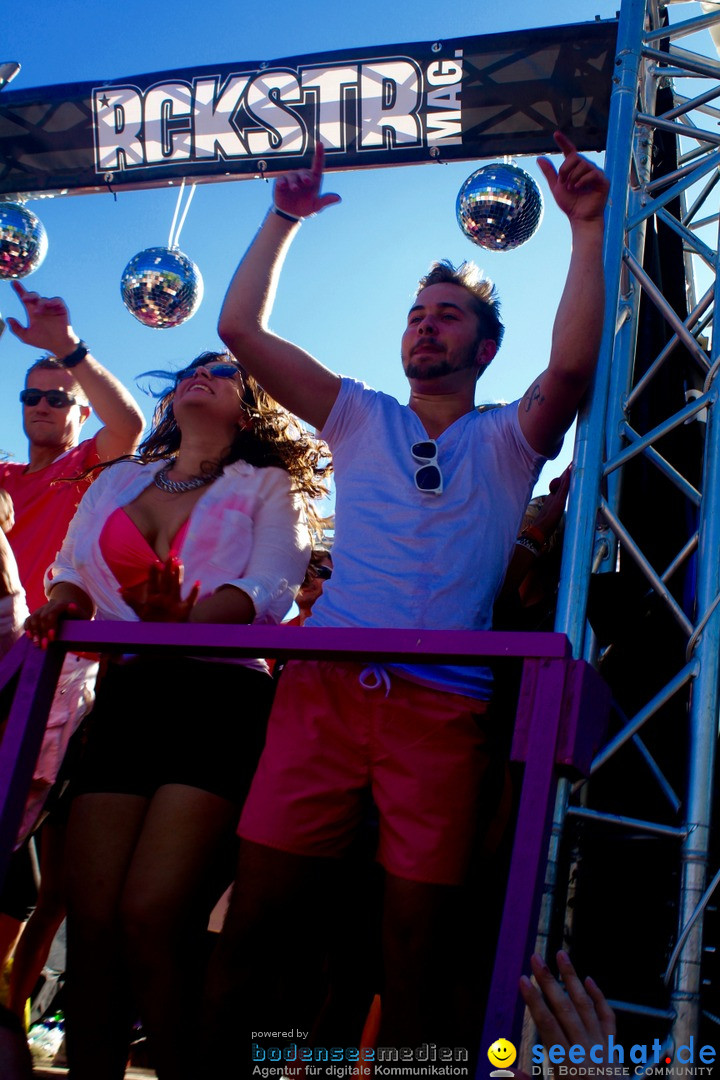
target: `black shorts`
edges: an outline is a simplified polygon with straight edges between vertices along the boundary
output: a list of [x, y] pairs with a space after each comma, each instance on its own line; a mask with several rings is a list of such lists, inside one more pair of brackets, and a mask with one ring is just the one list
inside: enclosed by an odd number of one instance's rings
[[85, 793], [118, 793], [151, 797], [162, 785], [181, 784], [207, 791], [238, 804], [243, 803], [264, 744], [266, 726], [274, 691], [274, 682], [267, 674], [236, 664], [224, 664], [156, 654], [119, 663], [110, 663], [97, 691], [96, 701], [88, 720], [85, 748], [70, 787], [73, 797]]

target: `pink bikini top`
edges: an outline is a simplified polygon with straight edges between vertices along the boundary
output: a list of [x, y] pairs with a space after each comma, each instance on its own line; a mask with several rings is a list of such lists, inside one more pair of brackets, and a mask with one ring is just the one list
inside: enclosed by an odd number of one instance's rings
[[[151, 565], [162, 565], [161, 560], [123, 508], [115, 509], [106, 521], [99, 537], [99, 546], [104, 559], [122, 588], [132, 587], [146, 581]], [[179, 555], [189, 524], [189, 518], [181, 526], [172, 541], [170, 555]]]

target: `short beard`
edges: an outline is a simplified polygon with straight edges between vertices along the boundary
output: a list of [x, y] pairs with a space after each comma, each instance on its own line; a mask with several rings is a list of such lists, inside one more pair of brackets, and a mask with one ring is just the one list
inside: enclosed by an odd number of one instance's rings
[[405, 370], [406, 378], [418, 381], [425, 381], [438, 378], [459, 371], [475, 367], [475, 358], [476, 346], [469, 353], [464, 362], [453, 365], [444, 357], [436, 363], [427, 365], [413, 363], [411, 359]]
[[437, 378], [452, 373], [454, 369], [450, 363], [444, 359], [433, 365], [414, 364], [412, 361], [408, 363], [405, 372], [407, 378], [422, 381]]

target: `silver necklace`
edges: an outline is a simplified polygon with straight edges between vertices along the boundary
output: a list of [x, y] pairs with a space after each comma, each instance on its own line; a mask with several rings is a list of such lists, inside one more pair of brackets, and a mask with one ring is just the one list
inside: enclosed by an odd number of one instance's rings
[[185, 493], [205, 486], [217, 479], [219, 472], [208, 473], [196, 476], [186, 481], [174, 481], [169, 478], [169, 473], [173, 463], [171, 461], [155, 474], [153, 480], [156, 487], [165, 492], [170, 493]]

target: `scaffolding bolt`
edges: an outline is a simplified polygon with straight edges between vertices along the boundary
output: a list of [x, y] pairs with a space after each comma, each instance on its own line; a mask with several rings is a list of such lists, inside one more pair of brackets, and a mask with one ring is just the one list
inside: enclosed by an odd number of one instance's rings
[[432, 52], [437, 53], [441, 51], [442, 49], [442, 43], [438, 42], [436, 42], [432, 44], [431, 49]]

